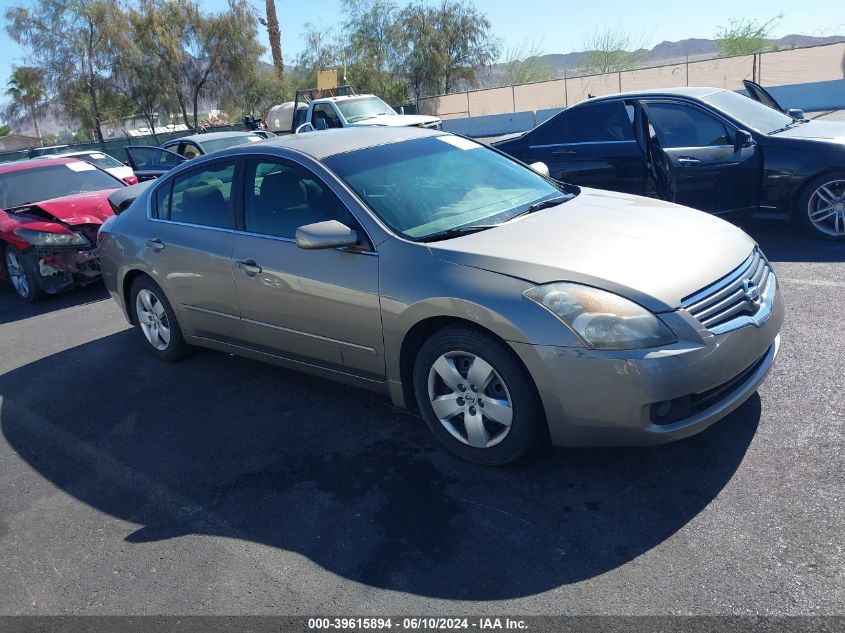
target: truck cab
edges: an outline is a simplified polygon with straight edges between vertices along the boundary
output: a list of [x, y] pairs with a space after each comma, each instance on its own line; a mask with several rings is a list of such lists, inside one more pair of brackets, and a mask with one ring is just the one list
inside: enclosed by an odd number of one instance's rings
[[397, 127], [408, 126], [441, 129], [441, 121], [438, 117], [422, 115], [407, 115], [398, 113], [380, 98], [371, 94], [358, 95], [347, 85], [328, 90], [305, 90], [297, 92], [295, 101], [272, 107], [267, 116], [267, 128], [275, 133], [288, 133], [297, 131], [301, 126], [308, 124], [314, 130], [361, 126], [378, 126]]

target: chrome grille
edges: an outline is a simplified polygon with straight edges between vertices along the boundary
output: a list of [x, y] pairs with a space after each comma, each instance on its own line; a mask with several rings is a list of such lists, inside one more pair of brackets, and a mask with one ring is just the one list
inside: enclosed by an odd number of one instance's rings
[[764, 312], [767, 318], [770, 308], [776, 282], [768, 262], [759, 250], [755, 249], [752, 253], [740, 266], [725, 277], [682, 301], [682, 307], [712, 333], [719, 334], [750, 324], [759, 325], [754, 317]]

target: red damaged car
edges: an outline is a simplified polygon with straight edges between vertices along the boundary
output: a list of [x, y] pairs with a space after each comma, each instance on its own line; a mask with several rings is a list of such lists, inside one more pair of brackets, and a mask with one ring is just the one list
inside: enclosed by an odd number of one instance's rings
[[98, 280], [101, 275], [96, 240], [99, 227], [113, 213], [107, 198], [110, 193], [125, 186], [123, 182], [87, 162], [69, 158], [48, 160], [32, 160], [0, 164], [0, 251], [3, 261], [2, 276], [10, 282], [21, 299], [32, 303], [45, 295], [53, 294]]

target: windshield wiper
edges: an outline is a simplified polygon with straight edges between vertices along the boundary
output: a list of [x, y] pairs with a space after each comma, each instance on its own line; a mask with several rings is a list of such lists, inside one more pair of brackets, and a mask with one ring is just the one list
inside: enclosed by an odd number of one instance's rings
[[501, 224], [489, 224], [485, 225], [470, 225], [455, 227], [414, 240], [421, 242], [433, 242], [478, 232], [499, 226]]
[[806, 119], [793, 119], [793, 121], [785, 126], [781, 128], [769, 132], [770, 135], [776, 134], [787, 130], [799, 124], [806, 123], [810, 121]]
[[555, 206], [572, 199], [572, 194], [567, 196], [557, 196], [538, 201], [532, 204], [523, 211], [513, 216], [511, 219], [525, 215], [547, 208]]

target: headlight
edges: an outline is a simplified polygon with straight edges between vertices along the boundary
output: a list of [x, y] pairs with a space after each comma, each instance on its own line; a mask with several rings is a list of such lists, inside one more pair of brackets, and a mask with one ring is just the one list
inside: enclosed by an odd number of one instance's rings
[[86, 238], [76, 233], [54, 233], [21, 228], [18, 228], [13, 231], [17, 236], [34, 246], [77, 246], [86, 247], [90, 245]]
[[670, 329], [655, 315], [632, 301], [611, 293], [591, 287], [567, 282], [558, 282], [532, 288], [523, 293], [526, 297], [549, 310], [576, 333], [589, 348], [615, 350], [648, 348], [675, 343], [677, 339]]

